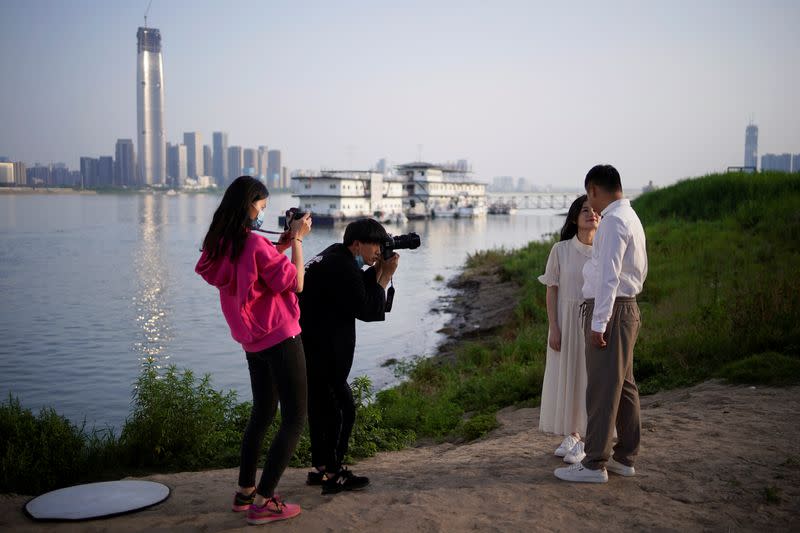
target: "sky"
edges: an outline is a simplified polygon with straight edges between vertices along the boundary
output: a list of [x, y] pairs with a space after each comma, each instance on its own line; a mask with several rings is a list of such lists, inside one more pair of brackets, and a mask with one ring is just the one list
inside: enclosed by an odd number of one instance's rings
[[[199, 131], [210, 146], [213, 131], [228, 131], [230, 145], [279, 148], [289, 169], [370, 168], [382, 157], [395, 164], [419, 160], [442, 162], [468, 159], [477, 178], [488, 182], [495, 176], [526, 177], [533, 185], [562, 187], [581, 186], [587, 170], [596, 163], [611, 163], [619, 169], [625, 186], [663, 185], [743, 164], [745, 128], [751, 119], [759, 126], [759, 154], [800, 151], [800, 1], [699, 0], [578, 2], [510, 1], [372, 1], [152, 0], [147, 25], [161, 30], [164, 71], [166, 136], [169, 142], [182, 142], [183, 131]], [[75, 169], [81, 156], [113, 155], [116, 138], [136, 138], [136, 36], [149, 0], [0, 0], [0, 155], [29, 163], [63, 162]]]

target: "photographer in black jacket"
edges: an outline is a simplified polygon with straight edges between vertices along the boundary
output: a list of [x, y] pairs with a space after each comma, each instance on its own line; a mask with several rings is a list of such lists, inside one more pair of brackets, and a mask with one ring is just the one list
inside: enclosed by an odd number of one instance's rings
[[[395, 253], [388, 259], [382, 259], [381, 244], [387, 241], [388, 235], [382, 225], [373, 219], [361, 219], [348, 224], [342, 243], [333, 244], [310, 261], [306, 267], [304, 290], [300, 295], [302, 337], [306, 359], [308, 382], [308, 411], [313, 465], [317, 471], [309, 472], [307, 483], [311, 485], [322, 485], [322, 494], [329, 494], [362, 488], [370, 482], [368, 478], [356, 475], [342, 466], [355, 419], [355, 406], [348, 379], [352, 364], [356, 340], [355, 320], [369, 321], [383, 321], [385, 317], [386, 295], [385, 290], [398, 266], [399, 256]], [[366, 264], [371, 268], [362, 270]]]

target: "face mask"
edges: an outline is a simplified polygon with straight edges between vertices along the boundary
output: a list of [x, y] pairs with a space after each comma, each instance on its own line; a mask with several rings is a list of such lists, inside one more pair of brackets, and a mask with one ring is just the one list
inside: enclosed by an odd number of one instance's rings
[[355, 261], [359, 269], [362, 269], [365, 264], [364, 258], [360, 255], [356, 255], [355, 257]]
[[256, 230], [260, 228], [262, 225], [264, 221], [265, 213], [266, 208], [258, 212], [257, 218], [252, 221], [251, 224], [251, 228]]

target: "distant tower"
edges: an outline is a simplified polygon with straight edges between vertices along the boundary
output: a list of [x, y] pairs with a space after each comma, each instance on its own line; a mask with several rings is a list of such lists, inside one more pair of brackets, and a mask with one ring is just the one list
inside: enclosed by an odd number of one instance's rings
[[130, 139], [118, 139], [116, 144], [115, 155], [115, 160], [114, 185], [119, 186], [131, 186], [135, 185], [135, 155], [133, 141]]
[[203, 164], [203, 148], [201, 138], [201, 134], [197, 132], [185, 132], [183, 135], [187, 153], [187, 168], [188, 176], [194, 179], [201, 175], [204, 175]]
[[751, 167], [755, 170], [757, 168], [758, 154], [758, 127], [753, 124], [749, 124], [746, 129], [744, 164], [745, 167]]
[[[213, 142], [213, 173], [212, 175], [215, 179], [218, 186], [223, 187], [227, 186], [228, 182], [228, 134], [225, 132], [213, 132], [212, 136]], [[239, 176], [233, 176], [233, 179]]]
[[166, 153], [164, 123], [164, 103], [163, 68], [161, 50], [161, 38], [159, 30], [154, 28], [139, 27], [137, 34], [137, 114], [138, 136], [138, 161], [140, 178], [145, 185], [166, 184]]
[[281, 150], [268, 150], [267, 177], [267, 184], [268, 188], [277, 188], [281, 187], [281, 169], [282, 165], [281, 158]]

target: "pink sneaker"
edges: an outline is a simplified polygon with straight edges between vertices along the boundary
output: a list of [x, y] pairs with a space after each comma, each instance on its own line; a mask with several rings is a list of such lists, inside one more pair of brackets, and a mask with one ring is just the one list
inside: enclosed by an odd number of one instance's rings
[[270, 522], [288, 519], [292, 518], [300, 514], [301, 510], [299, 505], [282, 502], [276, 495], [267, 500], [264, 506], [260, 507], [253, 504], [250, 507], [247, 514], [247, 523], [254, 525], [264, 524]]

